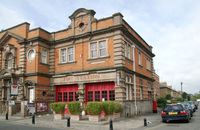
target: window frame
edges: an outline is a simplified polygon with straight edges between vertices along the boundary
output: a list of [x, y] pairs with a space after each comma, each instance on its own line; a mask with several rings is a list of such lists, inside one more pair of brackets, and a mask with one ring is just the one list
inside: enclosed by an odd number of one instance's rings
[[[48, 50], [47, 49], [45, 49], [44, 48], [41, 50], [41, 63], [43, 63], [43, 64], [48, 64]], [[42, 54], [44, 54], [44, 52], [46, 53], [46, 56]], [[43, 58], [45, 58], [45, 60], [43, 61]], [[44, 62], [45, 61], [45, 62]]]
[[141, 67], [142, 65], [142, 55], [141, 51], [138, 51], [138, 63]]
[[[107, 57], [108, 55], [108, 40], [106, 39], [101, 39], [103, 40], [99, 40], [93, 41], [89, 43], [89, 46], [88, 53], [89, 51], [88, 55], [89, 53], [88, 57], [89, 59], [93, 59]], [[91, 50], [91, 44], [96, 44], [96, 49], [94, 49], [95, 52], [96, 50], [96, 56], [92, 56], [92, 52], [93, 50]], [[101, 49], [102, 50], [105, 49], [105, 54], [103, 55], [99, 54], [101, 53]], [[104, 47], [102, 48], [100, 48], [100, 43], [103, 42], [104, 43]]]
[[[70, 63], [75, 61], [75, 46], [69, 46], [67, 47], [63, 47], [59, 49], [59, 63], [61, 64]], [[62, 61], [62, 50], [65, 50], [65, 61]], [[71, 59], [69, 57], [71, 54], [73, 59], [72, 60], [68, 60]], [[69, 49], [72, 48], [72, 53], [68, 53], [70, 52]]]

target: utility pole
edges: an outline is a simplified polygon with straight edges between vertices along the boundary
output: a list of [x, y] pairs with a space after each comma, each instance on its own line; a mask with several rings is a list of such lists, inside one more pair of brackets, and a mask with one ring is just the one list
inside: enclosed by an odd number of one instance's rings
[[181, 94], [183, 91], [182, 87], [183, 83], [184, 82], [181, 82]]

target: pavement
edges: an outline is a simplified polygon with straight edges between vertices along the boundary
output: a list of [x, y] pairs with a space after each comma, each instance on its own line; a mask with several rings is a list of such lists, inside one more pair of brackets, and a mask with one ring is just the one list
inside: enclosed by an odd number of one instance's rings
[[[109, 121], [93, 122], [91, 122], [87, 120], [75, 121], [71, 120], [70, 123], [70, 128], [67, 128], [67, 120], [54, 120], [52, 114], [46, 114], [48, 115], [36, 116], [35, 123], [36, 124], [32, 124], [32, 118], [30, 117], [23, 118], [18, 116], [19, 117], [14, 116], [10, 116], [8, 121], [5, 120], [5, 116], [1, 115], [0, 116], [0, 121], [3, 122], [8, 122], [14, 125], [14, 124], [18, 124], [28, 126], [36, 127], [53, 128], [60, 129], [79, 130], [108, 130], [109, 128]], [[144, 127], [144, 118], [146, 118], [148, 123], [148, 126], [146, 127], [152, 127], [157, 125], [161, 122], [161, 118], [159, 113], [155, 114], [151, 113], [152, 114], [149, 114], [137, 116], [130, 118], [121, 118], [118, 120], [113, 122], [113, 129], [116, 130], [135, 130], [133, 129]]]

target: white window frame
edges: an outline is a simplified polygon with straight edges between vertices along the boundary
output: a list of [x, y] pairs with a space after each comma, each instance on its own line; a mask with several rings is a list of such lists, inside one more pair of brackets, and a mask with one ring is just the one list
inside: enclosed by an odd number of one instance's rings
[[151, 60], [148, 58], [147, 57], [146, 64], [146, 68], [147, 70], [151, 70]]
[[131, 57], [131, 47], [128, 43], [127, 45], [127, 58], [130, 59]]
[[[89, 59], [94, 59], [98, 58], [107, 57], [108, 55], [108, 43], [107, 45], [108, 41], [107, 39], [102, 39], [104, 40], [93, 41], [89, 43], [89, 50], [88, 48], [89, 52]], [[104, 55], [100, 55], [100, 49], [105, 49], [105, 54]], [[100, 48], [100, 43], [102, 42], [105, 41], [104, 44], [106, 45], [102, 48]], [[91, 49], [91, 44], [96, 44], [96, 48], [92, 50]], [[97, 55], [96, 56], [92, 56], [92, 51], [96, 51]]]
[[46, 49], [42, 49], [41, 54], [41, 63], [46, 64], [48, 64], [48, 50]]
[[[35, 49], [29, 49], [27, 53], [27, 58], [30, 63], [32, 61], [35, 60], [36, 56], [36, 52]], [[33, 57], [29, 57], [29, 54], [32, 50], [34, 55]]]
[[[61, 64], [64, 63], [68, 63], [76, 61], [75, 60], [75, 47], [73, 46], [70, 46], [66, 47], [60, 48], [60, 51], [59, 60]], [[63, 61], [62, 56], [62, 49], [63, 50], [65, 50], [65, 53], [63, 53], [64, 54], [63, 57], [65, 54], [65, 61]], [[72, 53], [69, 52], [70, 47], [71, 48], [73, 49]], [[71, 61], [69, 57], [71, 54], [73, 59]]]
[[[67, 63], [67, 48], [61, 48], [60, 51], [60, 63]], [[65, 50], [65, 53], [62, 53], [62, 50]], [[65, 56], [65, 60], [63, 60], [64, 58], [63, 57]]]
[[[74, 62], [74, 57], [75, 59], [74, 55], [75, 57], [74, 49], [75, 51], [74, 46], [69, 46], [67, 49], [67, 62]], [[70, 53], [69, 49], [72, 48], [72, 53]], [[70, 57], [71, 54], [72, 55], [72, 59], [71, 61], [69, 57]]]

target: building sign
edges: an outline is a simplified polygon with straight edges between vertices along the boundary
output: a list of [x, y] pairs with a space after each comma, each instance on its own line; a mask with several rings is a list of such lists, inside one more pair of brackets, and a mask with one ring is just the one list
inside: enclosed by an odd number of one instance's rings
[[15, 101], [10, 100], [9, 103], [8, 101], [9, 106], [14, 106], [15, 105]]
[[33, 102], [35, 99], [35, 95], [34, 88], [30, 88], [32, 89], [29, 89], [29, 103], [33, 103]]
[[34, 114], [35, 112], [35, 104], [33, 103], [29, 103], [27, 104], [28, 112], [29, 113]]
[[97, 81], [97, 82], [101, 80], [101, 81], [104, 80], [115, 80], [116, 78], [116, 73], [102, 73], [100, 74], [91, 74], [83, 75], [69, 76], [58, 78], [54, 78], [54, 84], [70, 83], [84, 82]]
[[18, 85], [13, 85], [15, 84], [11, 85], [11, 96], [17, 96], [18, 94]]
[[39, 112], [47, 112], [48, 110], [48, 104], [45, 102], [37, 102], [36, 105], [36, 109], [37, 107], [36, 111]]

